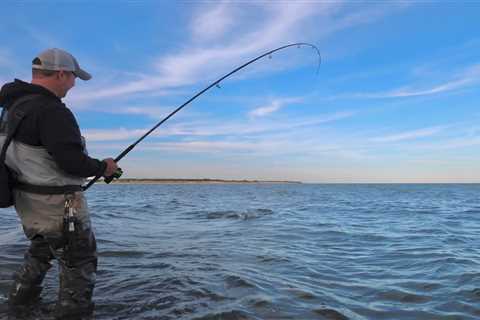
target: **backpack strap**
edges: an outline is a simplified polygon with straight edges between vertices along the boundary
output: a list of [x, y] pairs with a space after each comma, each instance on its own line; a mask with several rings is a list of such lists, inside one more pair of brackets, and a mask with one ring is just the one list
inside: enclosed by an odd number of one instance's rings
[[25, 117], [30, 111], [32, 109], [32, 105], [26, 104], [25, 103], [37, 97], [42, 96], [39, 94], [29, 94], [16, 99], [14, 102], [8, 109], [8, 113], [4, 109], [2, 113], [2, 121], [4, 116], [9, 117], [6, 119], [7, 125], [7, 136], [4, 142], [0, 155], [0, 163], [4, 164], [6, 156], [6, 152], [8, 147], [12, 140], [20, 124]]

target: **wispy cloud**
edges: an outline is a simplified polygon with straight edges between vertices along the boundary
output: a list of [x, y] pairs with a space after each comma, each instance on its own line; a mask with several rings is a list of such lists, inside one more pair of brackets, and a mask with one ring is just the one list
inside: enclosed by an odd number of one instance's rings
[[462, 89], [480, 82], [480, 64], [476, 64], [469, 67], [450, 80], [440, 84], [428, 87], [423, 86], [408, 86], [381, 92], [365, 93], [361, 93], [342, 95], [343, 97], [366, 98], [400, 98], [420, 96], [432, 95], [456, 91], [454, 90]]
[[[321, 25], [315, 28], [316, 32], [310, 36], [320, 37], [329, 35], [339, 30], [370, 22], [390, 13], [393, 9], [384, 7], [364, 10], [355, 13], [347, 8], [340, 19], [335, 18], [344, 5], [340, 2], [286, 2], [282, 1], [273, 3], [267, 2], [258, 2], [240, 5], [230, 2], [222, 2], [218, 4], [207, 6], [202, 6], [202, 14], [193, 18], [192, 22], [197, 28], [192, 28], [190, 42], [185, 44], [183, 49], [174, 53], [160, 56], [156, 59], [153, 67], [155, 72], [143, 75], [126, 82], [108, 87], [95, 89], [89, 88], [84, 91], [78, 91], [72, 95], [72, 100], [91, 101], [153, 91], [158, 91], [190, 85], [195, 83], [208, 81], [223, 73], [230, 68], [261, 52], [292, 41], [307, 40], [309, 35], [305, 34], [305, 28], [314, 22]], [[246, 12], [257, 12], [258, 17], [253, 21], [249, 19], [244, 19]], [[227, 31], [231, 31], [235, 26], [235, 37], [223, 37]], [[204, 35], [205, 41], [197, 39], [200, 33]], [[323, 18], [320, 20], [312, 20], [315, 16]], [[395, 5], [395, 10], [403, 6]]]
[[464, 87], [469, 84], [471, 84], [473, 79], [469, 78], [460, 79], [448, 82], [435, 86], [427, 88], [403, 88], [395, 89], [390, 91], [374, 93], [358, 94], [357, 97], [362, 98], [399, 98], [421, 96], [437, 94], [452, 91], [456, 89]]
[[432, 136], [445, 130], [448, 126], [438, 126], [434, 127], [424, 128], [421, 129], [410, 131], [379, 137], [369, 139], [373, 142], [396, 142], [408, 140], [412, 140], [420, 138]]
[[[325, 23], [322, 24], [322, 35], [327, 36], [341, 30], [360, 25], [371, 23], [380, 19], [394, 12], [404, 10], [413, 5], [412, 4], [404, 1], [400, 2], [391, 2], [384, 4], [376, 3], [376, 6], [369, 6], [364, 3], [360, 4], [350, 3], [350, 10], [341, 11], [338, 5], [333, 15], [328, 14], [323, 14], [323, 18], [325, 18]], [[366, 7], [362, 9], [360, 6]]]
[[145, 116], [150, 118], [156, 120], [162, 119], [167, 116], [167, 114], [174, 110], [174, 106], [157, 106], [150, 104], [146, 104], [142, 105], [133, 106], [125, 105], [107, 106], [102, 109], [102, 112], [110, 113], [115, 114], [123, 114], [139, 116]]
[[430, 152], [433, 150], [458, 150], [462, 148], [466, 148], [480, 146], [480, 136], [472, 136], [460, 137], [443, 140], [439, 142], [426, 143], [422, 144], [415, 145], [414, 148], [420, 150], [429, 150]]
[[[154, 67], [155, 73], [144, 75], [140, 78], [104, 89], [95, 90], [91, 92], [78, 91], [72, 95], [72, 99], [77, 100], [89, 101], [151, 91], [155, 91], [194, 84], [201, 80], [203, 82], [217, 76], [246, 58], [261, 51], [284, 43], [293, 37], [303, 21], [320, 10], [333, 5], [319, 5], [315, 3], [303, 3], [295, 4], [282, 2], [275, 6], [259, 6], [265, 14], [262, 24], [258, 29], [249, 30], [249, 26], [243, 25], [239, 27], [243, 32], [241, 36], [227, 42], [220, 40], [213, 46], [210, 42], [207, 47], [195, 42], [185, 45], [187, 49], [157, 58]], [[202, 17], [219, 14], [224, 8], [225, 4], [222, 3], [216, 6], [211, 6], [208, 11], [204, 13]], [[214, 33], [210, 32], [211, 37]]]
[[119, 128], [117, 129], [92, 129], [84, 130], [83, 133], [87, 141], [110, 141], [127, 140], [139, 137], [148, 131], [147, 129], [136, 129], [130, 130], [123, 128]]
[[[157, 69], [161, 75], [175, 80], [177, 84], [190, 84], [200, 79], [204, 79], [206, 74], [211, 74], [235, 65], [254, 54], [284, 43], [292, 38], [303, 21], [317, 12], [322, 8], [314, 3], [301, 3], [295, 4], [282, 2], [274, 6], [259, 7], [265, 15], [260, 26], [254, 29], [247, 25], [243, 25], [239, 28], [244, 31], [243, 35], [234, 39], [234, 41], [226, 42], [219, 41], [216, 46], [199, 46], [171, 55], [160, 58], [157, 63]], [[214, 6], [213, 11], [218, 10]], [[210, 63], [214, 61], [214, 66]]]
[[259, 107], [249, 112], [249, 116], [252, 117], [262, 117], [270, 114], [277, 111], [282, 108], [290, 104], [297, 103], [299, 103], [303, 101], [303, 99], [298, 97], [294, 97], [290, 98], [280, 98], [274, 99], [267, 105]]
[[[260, 157], [273, 158], [280, 160], [281, 157], [288, 157], [292, 156], [297, 158], [308, 159], [313, 162], [318, 162], [318, 157], [343, 159], [349, 161], [364, 161], [374, 159], [374, 156], [368, 153], [368, 150], [352, 141], [346, 141], [316, 137], [311, 137], [311, 133], [299, 132], [284, 134], [267, 135], [257, 140], [238, 138], [233, 137], [226, 140], [213, 140], [202, 138], [198, 138], [190, 140], [157, 142], [152, 140], [146, 141], [137, 147], [137, 151], [158, 151], [162, 152], [167, 151], [173, 153], [184, 153], [188, 154], [197, 153], [211, 156], [216, 154], [223, 158], [231, 156], [236, 158], [240, 157], [260, 159]], [[111, 143], [106, 144], [97, 142], [94, 142], [88, 146], [96, 150], [114, 149], [118, 151], [126, 147], [125, 146]]]
[[170, 112], [174, 110], [174, 107], [158, 107], [154, 106], [150, 107], [142, 106], [136, 107], [132, 107], [126, 106], [128, 107], [121, 108], [119, 113], [137, 115], [142, 115], [157, 120], [165, 118]]
[[[306, 118], [288, 119], [282, 121], [278, 119], [274, 121], [244, 121], [226, 122], [219, 119], [211, 119], [203, 121], [198, 120], [180, 124], [170, 125], [152, 133], [150, 137], [165, 137], [174, 136], [197, 137], [203, 136], [218, 137], [244, 137], [246, 136], [251, 137], [256, 136], [258, 137], [265, 134], [275, 132], [283, 132], [301, 128], [313, 128], [323, 124], [333, 122], [351, 117], [356, 113], [348, 111], [343, 111], [330, 114]], [[116, 129], [88, 129], [82, 130], [88, 141], [109, 141], [132, 140], [138, 138], [151, 128], [141, 128], [131, 129], [120, 128]]]
[[221, 2], [221, 3], [212, 5], [211, 8], [204, 8], [208, 5], [202, 5], [195, 14], [192, 20], [191, 25], [192, 40], [195, 42], [202, 42], [219, 39], [222, 36], [234, 25], [233, 10], [236, 8], [227, 2]]
[[307, 118], [302, 117], [294, 118], [289, 118], [270, 120], [261, 118], [248, 121], [241, 120], [233, 122], [218, 121], [214, 122], [211, 121], [203, 123], [195, 123], [191, 125], [186, 124], [179, 126], [183, 132], [187, 132], [192, 136], [260, 136], [268, 133], [277, 132], [287, 132], [304, 128], [314, 128], [324, 124], [352, 117], [356, 113], [349, 111], [344, 111], [323, 115], [311, 116]]

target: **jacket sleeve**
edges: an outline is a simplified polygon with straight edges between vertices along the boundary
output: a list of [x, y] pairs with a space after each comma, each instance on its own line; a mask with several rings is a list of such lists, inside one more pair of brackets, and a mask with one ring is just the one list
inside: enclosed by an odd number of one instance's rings
[[84, 150], [82, 143], [80, 131], [74, 116], [70, 110], [62, 105], [55, 105], [46, 109], [39, 118], [40, 140], [47, 150], [52, 156], [59, 167], [67, 173], [74, 176], [85, 177], [100, 175], [104, 173], [106, 166], [105, 162], [89, 157]]

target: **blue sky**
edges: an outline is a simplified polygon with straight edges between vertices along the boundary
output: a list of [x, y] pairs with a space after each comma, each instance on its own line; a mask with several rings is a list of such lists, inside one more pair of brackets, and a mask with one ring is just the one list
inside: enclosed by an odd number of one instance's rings
[[316, 75], [317, 58], [313, 50], [306, 48], [292, 48], [254, 64], [205, 94], [165, 123], [120, 162], [127, 177], [172, 178], [283, 179], [310, 182], [480, 182], [480, 2], [367, 2], [259, 1], [158, 2], [154, 1], [118, 2], [3, 1], [0, 16], [0, 84], [16, 78], [30, 81], [31, 58], [47, 47], [58, 47], [74, 53], [83, 67], [94, 76], [89, 82], [79, 81], [65, 101], [76, 115], [92, 156], [101, 158], [115, 156], [174, 109], [212, 81], [259, 54], [291, 42], [309, 42], [318, 46], [322, 55], [322, 66]]

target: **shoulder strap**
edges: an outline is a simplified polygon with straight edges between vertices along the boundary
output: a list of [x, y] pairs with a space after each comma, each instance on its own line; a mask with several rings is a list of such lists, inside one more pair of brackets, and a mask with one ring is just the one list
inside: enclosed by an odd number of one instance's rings
[[[8, 116], [7, 120], [8, 124], [7, 136], [4, 142], [0, 155], [0, 163], [4, 163], [7, 149], [13, 138], [19, 126], [22, 121], [32, 108], [32, 105], [26, 104], [24, 103], [42, 95], [38, 94], [30, 94], [21, 97], [16, 100], [8, 109]], [[6, 115], [3, 112], [2, 117]]]

